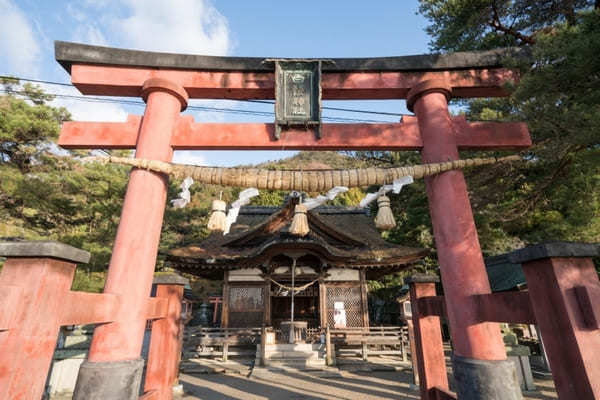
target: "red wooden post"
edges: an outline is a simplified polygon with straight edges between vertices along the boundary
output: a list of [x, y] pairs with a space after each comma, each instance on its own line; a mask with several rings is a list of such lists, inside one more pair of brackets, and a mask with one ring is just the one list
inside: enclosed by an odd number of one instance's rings
[[158, 399], [169, 400], [173, 398], [173, 388], [177, 382], [183, 337], [182, 305], [184, 286], [188, 281], [180, 276], [175, 274], [155, 276], [153, 284], [156, 288], [156, 297], [168, 298], [167, 318], [158, 319], [152, 322], [152, 332], [146, 373], [144, 392], [157, 392]]
[[406, 320], [408, 334], [409, 344], [411, 355], [411, 364], [413, 372], [413, 380], [412, 385], [419, 385], [418, 364], [416, 346], [414, 338], [415, 333], [414, 329], [414, 325], [412, 319]]
[[600, 322], [597, 318], [600, 314], [600, 283], [591, 258], [600, 255], [600, 244], [564, 243], [548, 243], [525, 248], [509, 254], [509, 261], [516, 263], [521, 263], [527, 282], [531, 303], [544, 343], [558, 394], [561, 400], [575, 400], [600, 399]]
[[439, 315], [427, 315], [421, 308], [419, 299], [436, 296], [435, 283], [440, 281], [438, 277], [427, 275], [415, 275], [406, 280], [410, 288], [410, 298], [414, 331], [415, 353], [411, 356], [417, 360], [418, 376], [422, 400], [436, 400], [435, 388], [448, 389], [448, 382], [443, 347]]
[[[121, 309], [114, 322], [96, 328], [89, 353], [89, 357], [80, 370], [74, 399], [101, 399], [110, 397], [120, 388], [122, 393], [118, 399], [130, 399], [137, 395], [143, 362], [140, 356], [146, 320], [146, 307], [151, 288], [166, 200], [168, 177], [162, 174], [134, 168], [131, 172], [109, 268], [104, 292], [121, 295]], [[162, 79], [147, 79], [141, 93], [147, 104], [136, 147], [136, 157], [165, 161], [171, 161], [173, 152], [170, 143], [175, 123], [181, 110], [186, 107], [187, 95], [182, 87]]]
[[[491, 398], [518, 399], [522, 398], [512, 363], [506, 361], [506, 354], [498, 323], [479, 322], [477, 308], [472, 296], [491, 292], [474, 222], [463, 173], [455, 169], [425, 179], [433, 228], [448, 312], [448, 316], [454, 348], [454, 367], [458, 397], [473, 399], [487, 399]], [[447, 102], [453, 90], [444, 80], [422, 81], [410, 91], [407, 97], [407, 106], [417, 114], [423, 145], [422, 156], [424, 163], [443, 162], [459, 158], [454, 125], [449, 115]], [[473, 380], [482, 377], [493, 387], [498, 387], [500, 397], [491, 397], [490, 388], [474, 387]]]
[[2, 306], [1, 314], [13, 313], [4, 326], [0, 326], [0, 399], [41, 399], [58, 336], [64, 300], [69, 293], [77, 263], [88, 263], [90, 256], [88, 252], [55, 242], [0, 242], [0, 255], [8, 258], [0, 274], [0, 294]]
[[210, 297], [209, 298], [209, 303], [214, 304], [213, 317], [213, 325], [216, 324], [219, 304], [222, 304], [222, 297], [218, 296], [212, 296]]

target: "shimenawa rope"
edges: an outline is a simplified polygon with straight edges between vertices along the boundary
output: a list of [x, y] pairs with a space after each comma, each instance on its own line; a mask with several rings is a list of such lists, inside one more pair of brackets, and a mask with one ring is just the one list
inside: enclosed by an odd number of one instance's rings
[[337, 186], [356, 187], [391, 184], [395, 180], [404, 176], [411, 176], [415, 179], [436, 175], [442, 172], [484, 165], [521, 160], [521, 156], [515, 155], [503, 157], [478, 158], [454, 160], [445, 162], [388, 168], [375, 168], [332, 170], [271, 170], [256, 168], [235, 168], [211, 167], [176, 164], [154, 160], [110, 156], [102, 157], [86, 157], [83, 161], [95, 161], [103, 163], [116, 163], [167, 174], [175, 178], [192, 177], [195, 181], [200, 183], [239, 187], [253, 187], [258, 189], [275, 190], [292, 190], [310, 192], [324, 192]]

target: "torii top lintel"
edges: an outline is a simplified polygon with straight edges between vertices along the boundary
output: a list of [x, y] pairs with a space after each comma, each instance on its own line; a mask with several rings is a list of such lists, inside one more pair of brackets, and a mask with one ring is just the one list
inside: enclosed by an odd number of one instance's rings
[[[166, 77], [183, 86], [191, 98], [274, 99], [274, 65], [264, 62], [267, 58], [245, 57], [221, 57], [151, 52], [121, 49], [57, 41], [55, 45], [55, 59], [71, 74], [73, 83], [84, 94], [138, 96], [144, 81], [152, 77]], [[518, 74], [513, 70], [503, 68], [502, 61], [509, 56], [523, 56], [523, 51], [514, 47], [481, 52], [466, 52], [371, 58], [337, 58], [323, 64], [323, 99], [404, 99], [409, 91], [418, 81], [445, 78], [453, 88], [453, 97], [488, 97], [507, 96], [502, 87], [505, 83], [518, 80]]]
[[[265, 58], [223, 57], [147, 52], [56, 41], [55, 46], [55, 58], [71, 75], [72, 82], [83, 94], [140, 97], [144, 83], [157, 78], [171, 82], [181, 88], [189, 98], [218, 99], [275, 99], [275, 76], [273, 64], [264, 62]], [[463, 98], [507, 96], [504, 85], [518, 80], [518, 72], [501, 66], [507, 56], [526, 57], [522, 50], [509, 48], [480, 52], [467, 52], [437, 55], [422, 55], [374, 58], [339, 58], [323, 64], [321, 82], [323, 100], [406, 99], [410, 90], [423, 81], [436, 80], [447, 82], [453, 97]], [[170, 145], [174, 150], [273, 149], [304, 150], [384, 150], [421, 149], [422, 142], [416, 120], [410, 116], [401, 123], [385, 124], [322, 124], [322, 138], [317, 140], [293, 128], [286, 131], [280, 140], [274, 140], [274, 124], [216, 124], [194, 123], [190, 117], [180, 117], [177, 121]], [[58, 143], [65, 148], [133, 149], [136, 145], [141, 119], [131, 115], [127, 123], [103, 123], [69, 122], [64, 124]], [[519, 123], [468, 123], [461, 118], [455, 121], [457, 129], [456, 145], [462, 149], [524, 148], [531, 144], [526, 125]]]

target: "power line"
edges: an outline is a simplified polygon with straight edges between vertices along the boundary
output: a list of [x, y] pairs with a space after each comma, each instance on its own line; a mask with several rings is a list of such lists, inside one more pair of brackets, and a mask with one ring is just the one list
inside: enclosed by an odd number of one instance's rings
[[[349, 112], [370, 114], [392, 116], [396, 116], [400, 117], [405, 116], [413, 116], [413, 114], [399, 113], [384, 112], [382, 111], [366, 110], [352, 109], [327, 106], [323, 106], [322, 109], [337, 111]], [[240, 101], [256, 103], [270, 104], [274, 104], [274, 101], [266, 100], [241, 99], [240, 99], [231, 99], [235, 101]]]
[[33, 79], [16, 77], [12, 76], [2, 75], [4, 76], [0, 76], [0, 79], [9, 79], [13, 78], [22, 81], [30, 82], [47, 84], [54, 85], [67, 86], [74, 87], [74, 85], [73, 84], [65, 83], [50, 81]]
[[[366, 114], [379, 115], [402, 117], [403, 116], [412, 116], [412, 114], [398, 113], [387, 112], [371, 110], [366, 110], [347, 108], [335, 107], [327, 106], [323, 106], [322, 109], [326, 110]], [[76, 87], [72, 84], [43, 80], [24, 78], [5, 76], [0, 76], [0, 78], [13, 78], [28, 82], [39, 83], [71, 87]], [[263, 104], [274, 104], [274, 101], [266, 100], [240, 99], [232, 99], [230, 100], [245, 102]]]
[[[45, 93], [51, 96], [58, 98], [62, 98], [80, 101], [90, 102], [109, 103], [124, 104], [145, 107], [145, 103], [141, 101], [103, 97], [97, 97], [72, 95], [53, 93]], [[186, 108], [191, 110], [202, 111], [226, 113], [273, 117], [276, 113], [272, 112], [229, 108], [224, 108], [205, 106], [197, 106], [191, 105]], [[395, 121], [387, 121], [351, 118], [347, 117], [323, 116], [323, 120], [338, 122], [350, 122], [373, 123], [392, 123]], [[4, 89], [0, 89], [2, 93], [17, 95], [27, 97], [27, 93], [23, 91], [17, 91]]]

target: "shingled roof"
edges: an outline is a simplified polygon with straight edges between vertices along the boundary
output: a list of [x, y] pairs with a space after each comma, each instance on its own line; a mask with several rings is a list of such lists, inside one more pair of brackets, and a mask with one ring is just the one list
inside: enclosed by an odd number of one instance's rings
[[272, 207], [243, 207], [229, 235], [213, 234], [199, 244], [172, 250], [167, 257], [167, 261], [172, 267], [185, 272], [205, 276], [212, 274], [216, 277], [215, 270], [227, 270], [254, 267], [260, 267], [277, 255], [291, 253], [303, 253], [315, 255], [328, 266], [351, 268], [368, 268], [367, 273], [372, 276], [404, 269], [427, 254], [427, 250], [397, 245], [385, 241], [377, 230], [367, 208], [323, 206], [307, 212], [310, 231], [305, 237], [298, 237], [290, 234], [289, 229], [293, 216], [294, 207], [298, 200], [292, 197], [282, 208]]

